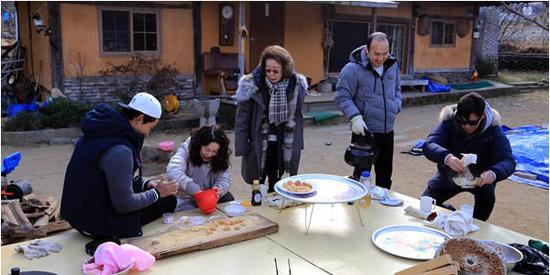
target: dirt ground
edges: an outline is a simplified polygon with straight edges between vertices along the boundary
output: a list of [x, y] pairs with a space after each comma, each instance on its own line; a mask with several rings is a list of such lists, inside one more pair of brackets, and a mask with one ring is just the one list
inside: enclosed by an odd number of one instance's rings
[[[445, 104], [437, 104], [418, 107], [405, 108], [398, 117], [395, 129], [395, 145], [393, 183], [392, 190], [414, 197], [419, 197], [429, 180], [436, 170], [435, 164], [425, 158], [399, 153], [409, 149], [419, 139], [424, 139], [436, 124], [439, 112]], [[506, 180], [499, 183], [496, 192], [497, 201], [489, 222], [545, 241], [549, 241], [549, 211], [548, 190], [538, 188]], [[2, 158], [16, 151], [22, 151], [21, 165], [9, 176], [10, 179], [25, 178], [31, 181], [35, 192], [41, 196], [53, 196], [60, 199], [65, 170], [73, 149], [73, 145], [59, 145], [55, 146], [14, 147], [2, 146]], [[349, 142], [350, 132], [348, 124], [307, 127], [305, 131], [305, 144], [299, 173], [322, 173], [338, 175], [350, 175], [353, 169], [343, 161], [343, 153]], [[549, 124], [548, 91], [541, 91], [526, 93], [513, 96], [494, 98], [488, 100], [493, 107], [501, 112], [504, 124], [511, 127], [529, 124]], [[233, 193], [238, 199], [248, 199], [250, 195], [250, 187], [242, 181], [240, 174], [240, 158], [231, 158], [232, 165]], [[189, 135], [186, 130], [167, 133], [155, 133], [146, 139], [146, 145], [154, 145], [163, 140], [173, 140], [179, 143], [186, 139]], [[473, 196], [468, 193], [463, 193], [449, 201], [454, 205], [465, 203], [473, 203]], [[156, 171], [162, 172], [165, 167], [157, 167]], [[229, 132], [229, 136], [233, 141], [233, 132]], [[149, 169], [149, 174], [156, 172]], [[330, 146], [325, 142], [332, 142]]]

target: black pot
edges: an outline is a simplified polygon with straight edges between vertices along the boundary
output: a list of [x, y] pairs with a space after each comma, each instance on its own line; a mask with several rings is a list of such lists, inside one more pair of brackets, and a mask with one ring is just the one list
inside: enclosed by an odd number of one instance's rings
[[359, 146], [352, 143], [346, 150], [344, 158], [346, 163], [359, 170], [360, 171], [370, 171], [373, 164], [375, 160], [377, 155], [377, 151], [370, 145], [366, 146]]
[[373, 145], [374, 141], [370, 132], [367, 131], [366, 135], [363, 136], [352, 134], [351, 140], [351, 144], [346, 150], [344, 157], [345, 162], [350, 165], [360, 172], [365, 171], [370, 171], [372, 165], [376, 159], [378, 152]]

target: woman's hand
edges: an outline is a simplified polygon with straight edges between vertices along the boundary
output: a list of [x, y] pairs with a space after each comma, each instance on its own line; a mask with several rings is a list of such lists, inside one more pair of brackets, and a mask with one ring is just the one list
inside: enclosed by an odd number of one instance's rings
[[213, 188], [216, 192], [216, 196], [218, 200], [222, 195], [223, 190], [222, 192], [222, 190], [216, 187], [213, 187]]

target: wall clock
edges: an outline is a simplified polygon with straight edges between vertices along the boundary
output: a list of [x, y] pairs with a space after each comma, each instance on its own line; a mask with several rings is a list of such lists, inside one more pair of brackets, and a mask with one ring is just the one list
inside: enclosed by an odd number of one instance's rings
[[235, 14], [233, 5], [229, 4], [220, 4], [220, 17], [219, 40], [219, 45], [226, 46], [233, 45], [234, 27], [234, 20]]

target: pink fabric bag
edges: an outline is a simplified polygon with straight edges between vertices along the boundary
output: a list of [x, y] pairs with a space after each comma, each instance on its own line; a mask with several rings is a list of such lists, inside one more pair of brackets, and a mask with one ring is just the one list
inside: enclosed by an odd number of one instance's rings
[[94, 254], [95, 263], [85, 264], [83, 269], [86, 274], [96, 274], [107, 275], [114, 274], [129, 267], [129, 266], [133, 265], [132, 269], [135, 269], [141, 271], [148, 269], [155, 263], [155, 258], [149, 253], [135, 246], [128, 244], [118, 245], [112, 242], [107, 242], [98, 246]]

